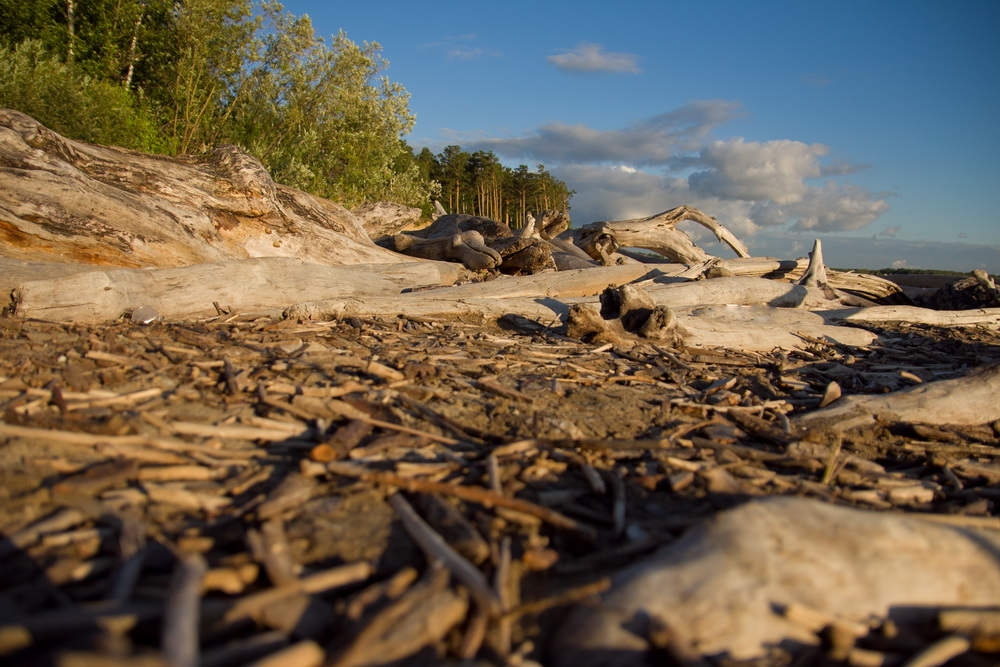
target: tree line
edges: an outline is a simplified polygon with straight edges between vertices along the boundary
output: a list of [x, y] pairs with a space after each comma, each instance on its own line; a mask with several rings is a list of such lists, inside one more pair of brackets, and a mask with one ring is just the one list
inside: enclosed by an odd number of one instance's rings
[[534, 172], [522, 164], [515, 168], [504, 166], [492, 151], [465, 152], [458, 145], [451, 145], [435, 156], [428, 148], [423, 148], [415, 158], [422, 174], [439, 185], [439, 197], [446, 210], [484, 216], [517, 227], [523, 226], [527, 214], [549, 209], [570, 210], [569, 201], [574, 192], [562, 181], [554, 177], [540, 163]]
[[166, 155], [199, 153], [225, 143], [236, 144], [262, 161], [276, 181], [352, 206], [368, 201], [385, 200], [428, 208], [432, 197], [441, 196], [450, 211], [488, 215], [518, 223], [526, 210], [568, 204], [570, 192], [540, 166], [537, 172], [503, 167], [492, 153], [467, 154], [453, 146], [436, 156], [425, 149], [417, 156], [402, 138], [415, 124], [406, 89], [384, 75], [389, 64], [377, 43], [356, 44], [342, 31], [327, 41], [316, 35], [308, 16], [294, 16], [272, 0], [0, 0], [0, 107], [22, 110], [57, 132], [76, 139]]

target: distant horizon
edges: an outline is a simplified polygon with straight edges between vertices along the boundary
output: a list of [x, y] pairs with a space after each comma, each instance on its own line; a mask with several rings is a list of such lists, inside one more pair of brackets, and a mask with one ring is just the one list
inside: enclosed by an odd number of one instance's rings
[[405, 138], [418, 152], [424, 146], [436, 153], [452, 143], [468, 151], [491, 150], [508, 166], [540, 164], [576, 192], [570, 214], [577, 223], [651, 215], [681, 205], [696, 206], [725, 224], [758, 255], [803, 255], [817, 235], [824, 240], [832, 263], [1000, 273], [1000, 125], [995, 118], [1000, 99], [1000, 44], [993, 33], [1000, 22], [1000, 2], [943, 3], [932, 0], [845, 1], [834, 5], [777, 0], [758, 5], [731, 0], [686, 3], [640, 0], [537, 3], [512, 0], [502, 7], [442, 0], [432, 11], [410, 2], [386, 0], [375, 9], [360, 3], [333, 5], [315, 0], [285, 1], [287, 11], [311, 16], [316, 33], [327, 37], [343, 29], [354, 42], [378, 42], [390, 64], [386, 76], [407, 89], [417, 125]]

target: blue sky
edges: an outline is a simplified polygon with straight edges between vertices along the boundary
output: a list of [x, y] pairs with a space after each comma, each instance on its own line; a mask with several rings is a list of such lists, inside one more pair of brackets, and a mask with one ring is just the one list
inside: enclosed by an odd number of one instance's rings
[[[1000, 272], [1000, 1], [994, 0], [665, 1], [477, 2], [379, 0], [373, 3], [288, 0], [286, 11], [310, 15], [317, 33], [328, 37], [342, 28], [354, 42], [378, 42], [390, 64], [386, 75], [409, 90], [417, 124], [406, 140], [417, 149], [427, 146], [437, 153], [447, 144], [494, 151], [508, 166], [542, 164], [576, 191], [570, 213], [575, 224], [650, 215], [682, 204], [695, 205], [727, 225], [759, 256], [796, 257], [806, 254], [814, 238], [822, 238], [828, 264], [840, 267], [903, 267]], [[711, 253], [719, 250], [706, 239], [698, 239]]]

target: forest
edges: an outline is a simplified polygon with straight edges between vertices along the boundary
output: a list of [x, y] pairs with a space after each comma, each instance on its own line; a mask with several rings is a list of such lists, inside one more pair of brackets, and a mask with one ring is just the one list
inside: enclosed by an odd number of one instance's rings
[[278, 1], [255, 0], [0, 0], [0, 106], [29, 114], [54, 131], [75, 139], [167, 155], [199, 153], [223, 144], [235, 144], [263, 162], [275, 181], [354, 207], [368, 201], [392, 201], [431, 210], [431, 199], [439, 198], [448, 211], [484, 215], [520, 227], [527, 212], [556, 208], [568, 210], [572, 191], [542, 166], [508, 168], [490, 151], [467, 152], [453, 145], [436, 154], [426, 147], [416, 153], [403, 138], [416, 123], [405, 88], [385, 75], [389, 65], [377, 42], [354, 43], [343, 31], [326, 39], [316, 34], [309, 17], [289, 14]]

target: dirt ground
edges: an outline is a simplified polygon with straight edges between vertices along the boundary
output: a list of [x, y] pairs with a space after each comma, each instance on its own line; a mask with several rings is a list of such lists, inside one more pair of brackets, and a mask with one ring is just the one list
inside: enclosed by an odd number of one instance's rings
[[[667, 348], [644, 342], [630, 348], [588, 344], [516, 319], [493, 325], [408, 319], [300, 322], [224, 314], [210, 320], [140, 325], [125, 321], [93, 326], [0, 319], [0, 660], [9, 664], [246, 664], [269, 657], [271, 664], [545, 664], [548, 642], [568, 604], [584, 602], [607, 586], [607, 575], [671, 542], [698, 520], [759, 495], [802, 495], [861, 508], [1000, 517], [1000, 423], [965, 428], [882, 422], [842, 435], [792, 432], [787, 417], [818, 407], [830, 393], [884, 393], [1000, 362], [1000, 332], [983, 328], [948, 331], [915, 325], [881, 329], [879, 342], [864, 350], [804, 339], [801, 351], [758, 354]], [[858, 644], [897, 665], [941, 635], [923, 627], [918, 634], [876, 632]], [[766, 664], [841, 664], [819, 646], [802, 655], [778, 654]], [[997, 664], [997, 646], [984, 640], [950, 664]], [[184, 651], [200, 644], [200, 662], [184, 662]]]

